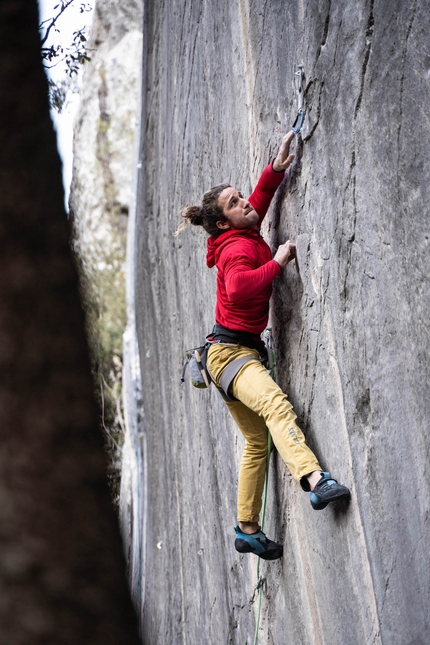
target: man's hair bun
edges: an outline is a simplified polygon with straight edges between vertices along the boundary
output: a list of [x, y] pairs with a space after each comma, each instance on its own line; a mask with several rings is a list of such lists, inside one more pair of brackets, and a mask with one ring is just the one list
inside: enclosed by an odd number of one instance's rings
[[202, 208], [199, 206], [188, 206], [183, 209], [181, 216], [192, 224], [200, 227], [203, 223]]
[[178, 227], [176, 234], [180, 233], [187, 225], [189, 223], [196, 226], [202, 226], [203, 224], [202, 208], [199, 206], [190, 205], [182, 209], [181, 214], [183, 221]]
[[216, 225], [220, 221], [227, 221], [222, 209], [218, 203], [218, 199], [223, 190], [229, 186], [229, 184], [221, 184], [216, 186], [204, 194], [201, 206], [197, 206], [193, 205], [183, 208], [180, 215], [183, 219], [176, 232], [177, 235], [187, 226], [188, 222], [196, 226], [202, 226], [209, 235], [215, 237], [219, 236], [224, 231]]

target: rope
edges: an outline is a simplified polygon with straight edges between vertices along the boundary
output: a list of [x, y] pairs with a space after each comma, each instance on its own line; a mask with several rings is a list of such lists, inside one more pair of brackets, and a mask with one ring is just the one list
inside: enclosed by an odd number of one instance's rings
[[[257, 578], [257, 582], [254, 588], [253, 595], [249, 603], [250, 605], [254, 603], [256, 594], [258, 594], [258, 600], [256, 624], [253, 645], [257, 645], [258, 641], [258, 635], [260, 623], [263, 588], [266, 582], [266, 578], [262, 577], [260, 573], [260, 567], [261, 559], [258, 557], [256, 574]], [[272, 440], [270, 432], [268, 432], [268, 438], [265, 479], [263, 495], [263, 500], [260, 526], [262, 531], [264, 531], [264, 527], [266, 508], [270, 459]], [[271, 328], [267, 328], [264, 333], [264, 338], [268, 354], [269, 375], [275, 380], [275, 373], [276, 361], [271, 332]]]

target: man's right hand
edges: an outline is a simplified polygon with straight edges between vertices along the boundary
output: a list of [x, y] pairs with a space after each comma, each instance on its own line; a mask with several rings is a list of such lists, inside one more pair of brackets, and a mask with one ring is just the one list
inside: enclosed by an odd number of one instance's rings
[[296, 257], [296, 245], [289, 240], [287, 242], [279, 246], [277, 251], [273, 259], [282, 267], [286, 266], [288, 263]]
[[275, 172], [279, 172], [287, 170], [289, 166], [290, 166], [294, 159], [294, 155], [289, 152], [291, 143], [294, 137], [294, 132], [290, 131], [284, 136], [280, 147], [277, 156], [273, 162], [272, 167]]

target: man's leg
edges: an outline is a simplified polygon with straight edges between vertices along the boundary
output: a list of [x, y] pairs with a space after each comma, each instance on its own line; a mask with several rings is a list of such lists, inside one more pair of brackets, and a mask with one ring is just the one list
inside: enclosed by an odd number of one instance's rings
[[[256, 537], [251, 552], [269, 559], [275, 559], [282, 556], [282, 546], [270, 541], [258, 530], [255, 534], [253, 529], [258, 527], [256, 517], [261, 509], [261, 495], [264, 483], [265, 457], [267, 453], [267, 430], [265, 426], [270, 430], [274, 443], [293, 476], [301, 485], [304, 490], [311, 491], [311, 502], [314, 509], [323, 509], [330, 501], [349, 495], [348, 489], [340, 485], [327, 473], [322, 473], [317, 459], [305, 442], [304, 435], [296, 423], [296, 416], [286, 396], [273, 380], [258, 360], [251, 360], [243, 366], [233, 381], [231, 389], [233, 395], [243, 406], [236, 403], [228, 404], [231, 412], [247, 440], [240, 476], [239, 489], [239, 517], [248, 517], [254, 519], [241, 522], [240, 527], [236, 527], [236, 549], [244, 539], [243, 545], [247, 550], [246, 533], [254, 533]], [[214, 381], [217, 385], [226, 366], [238, 357], [253, 355], [258, 359], [258, 352], [242, 346], [213, 345], [208, 352], [208, 368]], [[263, 449], [263, 435], [266, 447]]]
[[245, 524], [255, 524], [257, 529], [258, 525], [267, 461], [268, 431], [263, 419], [239, 401], [226, 402], [229, 411], [246, 441], [241, 460], [238, 481], [238, 512], [237, 517], [242, 529], [246, 530]]
[[274, 443], [293, 476], [301, 485], [304, 490], [311, 491], [310, 496], [311, 505], [316, 510], [323, 510], [330, 502], [351, 496], [348, 488], [340, 484], [327, 472], [322, 472], [315, 456], [306, 444], [304, 435], [296, 423], [296, 416], [286, 396], [271, 378], [261, 364], [250, 360], [240, 371], [234, 380], [232, 386], [233, 395], [256, 413], [264, 418], [265, 422], [271, 433]]
[[269, 539], [261, 530], [259, 524], [259, 516], [262, 504], [262, 495], [267, 465], [268, 438], [269, 434], [263, 419], [241, 403], [242, 402], [227, 402], [227, 406], [232, 416], [235, 420], [246, 441], [240, 465], [238, 487], [238, 524], [235, 528], [236, 533], [235, 548], [241, 553], [253, 553], [266, 560], [274, 560], [283, 556], [283, 545]]
[[[238, 516], [239, 524], [236, 528], [235, 549], [241, 553], [253, 553], [266, 560], [275, 560], [283, 556], [283, 545], [270, 540], [260, 529], [258, 522], [262, 503], [262, 499], [267, 460], [268, 438], [268, 431], [263, 419], [239, 401], [226, 402], [231, 414], [245, 438], [245, 446], [241, 461], [238, 486]], [[226, 366], [233, 360], [241, 355], [245, 355], [237, 346], [229, 347], [215, 345], [209, 350], [208, 361], [208, 368], [215, 383], [219, 383], [219, 379]], [[248, 355], [253, 351], [243, 347]], [[256, 359], [259, 354], [255, 353]]]
[[232, 394], [247, 407], [263, 418], [272, 436], [276, 448], [296, 481], [300, 482], [304, 490], [309, 490], [310, 486], [307, 477], [315, 472], [320, 474], [321, 468], [315, 456], [305, 442], [305, 437], [296, 422], [296, 417], [291, 404], [284, 393], [268, 374], [264, 367], [258, 361], [249, 361], [239, 372], [232, 384]]
[[[255, 356], [256, 361], [250, 361], [243, 366], [233, 381], [231, 390], [234, 396], [258, 417], [263, 417], [263, 426], [258, 422], [260, 428], [267, 426], [271, 433], [275, 446], [296, 480], [300, 482], [305, 490], [313, 488], [314, 480], [310, 485], [307, 476], [313, 477], [316, 483], [320, 476], [321, 469], [315, 456], [306, 444], [304, 436], [300, 429], [295, 422], [296, 416], [286, 396], [269, 375], [258, 359], [258, 351], [241, 346], [214, 344], [209, 350], [207, 363], [209, 371], [215, 383], [219, 384], [221, 376], [227, 365], [237, 358], [244, 356]], [[241, 417], [245, 420], [235, 419], [246, 438], [244, 430], [249, 425], [246, 420], [246, 412], [235, 401], [236, 408], [231, 409], [242, 410]], [[262, 430], [258, 430], [261, 435], [258, 441], [262, 450]], [[259, 482], [262, 491], [264, 476]]]

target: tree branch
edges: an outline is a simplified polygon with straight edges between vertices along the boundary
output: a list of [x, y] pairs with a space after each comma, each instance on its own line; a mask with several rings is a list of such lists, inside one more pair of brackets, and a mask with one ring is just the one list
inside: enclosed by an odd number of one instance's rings
[[[46, 41], [52, 28], [55, 24], [58, 19], [63, 13], [68, 6], [74, 2], [74, 0], [67, 0], [66, 4], [62, 4], [62, 7], [58, 14], [53, 18], [52, 19], [46, 31], [45, 35], [41, 40], [41, 44], [43, 45]], [[39, 30], [45, 23], [49, 21], [47, 20], [39, 24]]]

